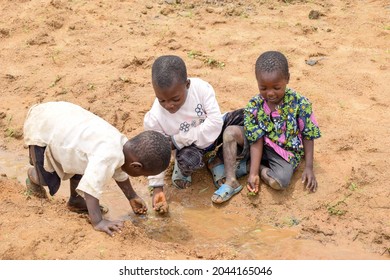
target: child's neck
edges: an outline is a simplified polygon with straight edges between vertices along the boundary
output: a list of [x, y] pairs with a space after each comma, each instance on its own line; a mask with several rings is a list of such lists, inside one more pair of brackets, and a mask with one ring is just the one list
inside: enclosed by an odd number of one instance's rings
[[268, 103], [268, 107], [270, 108], [271, 112], [276, 110], [279, 105], [278, 104]]

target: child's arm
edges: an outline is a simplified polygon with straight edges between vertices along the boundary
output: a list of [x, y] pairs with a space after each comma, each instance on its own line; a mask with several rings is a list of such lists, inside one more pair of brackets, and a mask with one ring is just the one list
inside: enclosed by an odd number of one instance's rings
[[[201, 124], [192, 127], [187, 131], [182, 131], [177, 134], [172, 136], [173, 143], [178, 150], [179, 150], [186, 146], [194, 144], [198, 147], [207, 147], [217, 139], [221, 132], [223, 125], [223, 118], [216, 98], [214, 89], [207, 83], [197, 84], [194, 94], [199, 94], [199, 104], [194, 104], [197, 108], [199, 114], [203, 116], [208, 115]], [[195, 86], [192, 82], [191, 86]]]
[[313, 113], [312, 105], [307, 98], [303, 97], [299, 100], [300, 106], [299, 104], [298, 122], [299, 130], [301, 131], [302, 135], [304, 149], [305, 161], [305, 168], [302, 175], [302, 182], [309, 191], [314, 192], [316, 191], [318, 186], [317, 181], [314, 174], [313, 167], [314, 140], [321, 136], [320, 130], [316, 119]]
[[99, 199], [101, 191], [102, 182], [106, 182], [113, 177], [116, 164], [115, 158], [96, 156], [90, 156], [88, 159], [88, 164], [82, 177], [76, 189], [85, 199], [91, 223], [96, 230], [105, 232], [111, 236], [113, 236], [113, 231], [119, 231], [123, 225], [123, 221], [111, 221], [103, 219], [99, 203]]
[[263, 137], [262, 137], [250, 146], [250, 170], [248, 178], [248, 183], [247, 187], [250, 192], [258, 193], [259, 189], [259, 184], [260, 180], [259, 177], [260, 163], [261, 161], [264, 142]]
[[129, 202], [135, 214], [145, 214], [147, 211], [147, 207], [145, 203], [136, 193], [132, 187], [132, 186], [129, 179], [125, 179], [127, 180], [120, 182], [116, 181], [117, 184], [125, 195]]
[[314, 145], [314, 141], [312, 140], [303, 139], [304, 150], [305, 160], [305, 168], [302, 175], [302, 183], [304, 184], [306, 183], [305, 187], [311, 191], [311, 192], [315, 192], [318, 188], [318, 184], [313, 170], [313, 157]]
[[244, 111], [244, 126], [245, 136], [248, 140], [250, 144], [250, 169], [248, 179], [248, 183], [247, 187], [249, 191], [257, 193], [259, 191], [260, 177], [259, 175], [264, 143], [264, 138], [265, 132], [263, 129], [265, 125], [260, 125], [259, 120], [259, 114], [264, 114], [262, 105], [262, 101], [258, 95], [250, 100], [247, 105]]
[[115, 235], [114, 234], [114, 231], [120, 231], [123, 225], [123, 221], [111, 221], [103, 219], [102, 216], [100, 207], [98, 199], [87, 193], [84, 193], [85, 197], [86, 204], [88, 209], [89, 217], [92, 225], [96, 230], [105, 232], [111, 236]]

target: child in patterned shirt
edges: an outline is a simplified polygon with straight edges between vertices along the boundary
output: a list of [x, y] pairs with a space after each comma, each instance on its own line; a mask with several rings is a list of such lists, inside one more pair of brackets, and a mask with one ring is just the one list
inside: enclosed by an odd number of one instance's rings
[[318, 184], [313, 169], [313, 161], [314, 139], [320, 138], [320, 130], [312, 110], [312, 106], [308, 99], [291, 89], [287, 87], [290, 77], [287, 59], [282, 53], [275, 51], [269, 51], [260, 55], [256, 62], [255, 71], [258, 87], [260, 93], [250, 100], [244, 111], [244, 129], [246, 138], [250, 145], [250, 169], [248, 179], [247, 189], [251, 192], [257, 193], [259, 189], [260, 179], [275, 190], [283, 190], [287, 188], [294, 172], [303, 158], [305, 159], [305, 166], [302, 176], [302, 182], [309, 191], [313, 192], [317, 190]]

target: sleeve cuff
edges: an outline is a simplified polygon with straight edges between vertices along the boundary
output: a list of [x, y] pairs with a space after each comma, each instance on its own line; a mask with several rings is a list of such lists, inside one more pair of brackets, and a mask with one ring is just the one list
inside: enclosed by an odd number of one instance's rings
[[159, 187], [164, 186], [164, 178], [149, 178], [149, 186], [154, 188], [155, 187]]
[[175, 140], [174, 136], [175, 135], [171, 136], [171, 140], [173, 144], [177, 150], [180, 150], [182, 147], [181, 148]]

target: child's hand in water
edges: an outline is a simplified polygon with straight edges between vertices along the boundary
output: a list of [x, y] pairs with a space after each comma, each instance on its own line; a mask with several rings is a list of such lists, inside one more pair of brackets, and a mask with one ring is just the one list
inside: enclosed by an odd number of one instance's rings
[[137, 196], [129, 200], [130, 205], [132, 208], [135, 214], [145, 214], [147, 211], [147, 207], [145, 203], [140, 197]]
[[165, 195], [162, 188], [154, 188], [153, 193], [152, 203], [153, 205], [153, 209], [157, 212], [161, 214], [167, 213], [169, 209], [169, 207], [165, 197]]

